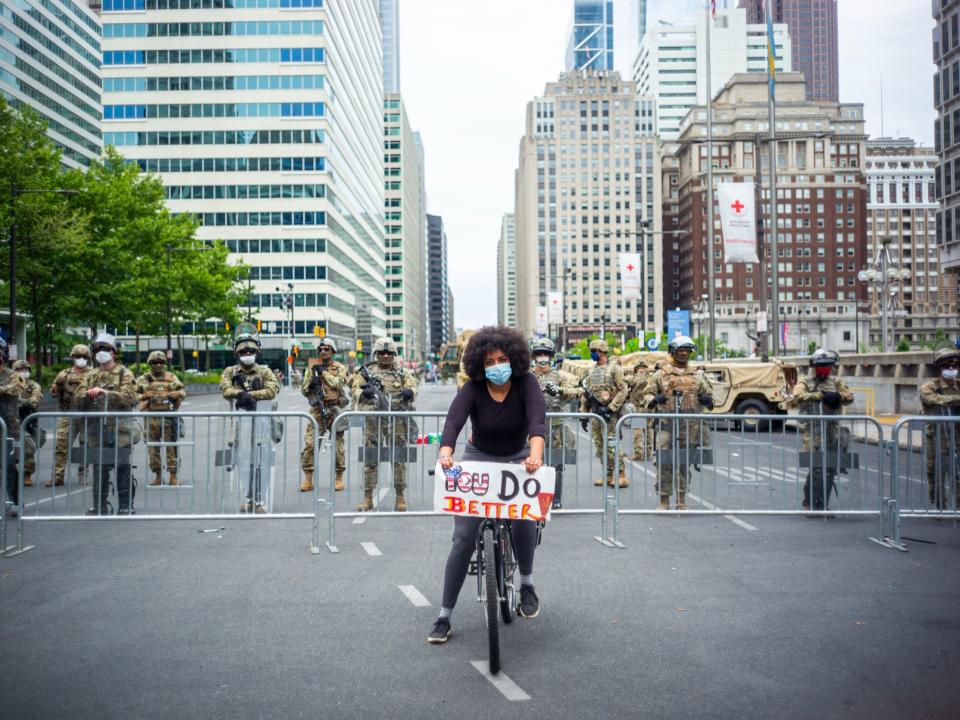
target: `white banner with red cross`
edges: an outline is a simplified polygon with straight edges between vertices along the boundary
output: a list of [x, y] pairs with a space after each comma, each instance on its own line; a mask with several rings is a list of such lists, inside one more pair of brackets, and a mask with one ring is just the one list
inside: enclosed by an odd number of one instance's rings
[[738, 182], [736, 183], [718, 183], [717, 189], [724, 249], [725, 263], [759, 263], [757, 252], [755, 186], [753, 182]]
[[466, 461], [444, 471], [438, 461], [435, 470], [434, 510], [444, 514], [484, 518], [544, 521], [549, 520], [555, 488], [555, 468], [543, 465], [534, 475], [527, 473], [523, 464], [512, 464]]
[[561, 292], [548, 292], [548, 323], [551, 325], [559, 325], [563, 323], [563, 297]]
[[640, 255], [636, 253], [621, 253], [619, 256], [619, 266], [621, 278], [622, 293], [623, 299], [638, 299], [641, 294], [642, 273], [641, 272]]

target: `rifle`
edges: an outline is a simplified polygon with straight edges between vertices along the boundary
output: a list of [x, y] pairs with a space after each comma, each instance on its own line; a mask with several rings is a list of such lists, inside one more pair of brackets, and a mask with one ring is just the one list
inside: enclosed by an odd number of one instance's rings
[[322, 420], [321, 436], [325, 436], [328, 431], [328, 427], [329, 415], [323, 399], [323, 390], [321, 374], [322, 370], [320, 365], [313, 365], [313, 377], [308, 387], [311, 394], [308, 398], [309, 405], [318, 409]]
[[370, 387], [374, 390], [374, 395], [373, 399], [375, 408], [380, 411], [390, 411], [390, 399], [379, 377], [371, 375], [369, 371], [369, 365], [362, 365], [358, 371], [365, 382], [365, 387]]
[[609, 422], [613, 416], [613, 412], [593, 393], [585, 386], [584, 382], [581, 382], [581, 387], [589, 404], [589, 412], [600, 416], [604, 421]]
[[[249, 382], [245, 373], [240, 372], [234, 374], [232, 378], [232, 385], [244, 392], [262, 389], [262, 382], [257, 375]], [[243, 399], [239, 398], [233, 402], [235, 410], [243, 410], [251, 412], [256, 412], [256, 401], [251, 399], [250, 401], [241, 403]]]

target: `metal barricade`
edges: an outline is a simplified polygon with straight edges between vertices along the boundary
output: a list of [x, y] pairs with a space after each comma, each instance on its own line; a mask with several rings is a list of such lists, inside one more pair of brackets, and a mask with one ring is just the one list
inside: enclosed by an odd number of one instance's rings
[[616, 424], [616, 474], [623, 476], [616, 488], [611, 538], [619, 544], [619, 516], [646, 514], [860, 516], [879, 516], [883, 535], [884, 477], [883, 431], [878, 421], [865, 416], [840, 415], [797, 416], [660, 413], [624, 415]]
[[[340, 413], [334, 420], [325, 443], [342, 445], [342, 452], [335, 449], [329, 453], [329, 485], [323, 489], [324, 499], [315, 506], [312, 552], [319, 552], [325, 513], [327, 529], [325, 545], [332, 552], [337, 552], [335, 520], [349, 518], [355, 523], [363, 523], [372, 513], [378, 516], [442, 516], [433, 509], [434, 471], [446, 412], [352, 411]], [[598, 458], [583, 438], [589, 438], [583, 431], [575, 432], [577, 420], [597, 421], [605, 438], [608, 426], [599, 416], [570, 413], [548, 413], [548, 436], [546, 440], [544, 463], [560, 469], [561, 489], [557, 514], [601, 514], [601, 532], [597, 539], [607, 538], [607, 510], [613, 496], [596, 485], [594, 478], [602, 478], [606, 469], [605, 458]], [[455, 457], [460, 458], [471, 432], [469, 421], [457, 441]], [[402, 492], [407, 508], [403, 511], [395, 510], [398, 491]], [[364, 511], [365, 495], [369, 489], [371, 510]], [[342, 477], [343, 491], [335, 490], [338, 473]], [[337, 454], [342, 458], [342, 474], [337, 469]]]
[[[20, 503], [17, 549], [24, 550], [23, 525], [30, 522], [74, 520], [150, 520], [262, 518], [313, 519], [320, 492], [300, 493], [299, 469], [305, 435], [313, 438], [314, 457], [321, 457], [321, 439], [316, 420], [307, 413], [226, 411], [200, 412], [130, 412], [34, 413], [22, 422], [18, 446], [31, 448], [19, 454], [18, 488]], [[23, 481], [28, 462], [36, 482], [24, 488]]]

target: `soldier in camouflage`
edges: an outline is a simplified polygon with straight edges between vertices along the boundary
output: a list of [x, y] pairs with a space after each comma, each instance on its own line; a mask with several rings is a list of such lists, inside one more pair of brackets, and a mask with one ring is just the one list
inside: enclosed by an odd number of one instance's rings
[[[116, 467], [118, 515], [134, 514], [135, 481], [131, 478], [130, 453], [133, 431], [133, 419], [107, 418], [86, 420], [85, 424], [86, 440], [93, 466], [93, 492], [94, 506], [87, 511], [91, 515], [110, 515], [108, 499], [110, 487], [110, 472]], [[119, 346], [112, 334], [100, 333], [91, 345], [97, 367], [84, 375], [74, 394], [77, 409], [84, 412], [130, 412], [137, 403], [136, 384], [133, 372], [117, 362]]]
[[[354, 401], [358, 410], [389, 411], [413, 411], [417, 388], [416, 378], [411, 372], [397, 365], [397, 347], [393, 340], [387, 337], [377, 338], [374, 347], [374, 362], [354, 372], [352, 388]], [[405, 452], [407, 445], [415, 440], [416, 431], [411, 420], [403, 418], [381, 417], [372, 417], [365, 420], [363, 438], [365, 452], [384, 446]], [[377, 483], [377, 462], [365, 462], [364, 467], [364, 498], [357, 511], [366, 512], [373, 509], [373, 491]], [[406, 463], [396, 461], [393, 465], [394, 488], [396, 493], [395, 511], [402, 512], [408, 510], [405, 498], [406, 478]]]
[[[648, 386], [652, 379], [645, 363], [641, 361], [635, 366], [632, 378], [628, 379], [629, 390], [627, 403], [632, 406], [634, 412], [642, 412], [646, 410], [646, 399]], [[633, 460], [642, 461], [652, 454], [653, 444], [653, 436], [652, 421], [633, 419], [636, 424], [633, 434]]]
[[[316, 421], [321, 433], [328, 434], [341, 410], [342, 395], [347, 379], [346, 367], [333, 359], [337, 347], [331, 338], [323, 338], [320, 342], [317, 350], [319, 361], [311, 367], [302, 379], [301, 392], [309, 401], [311, 415]], [[313, 425], [308, 423], [306, 429], [304, 439], [304, 447], [301, 454], [301, 468], [305, 476], [300, 487], [300, 492], [309, 492], [313, 490], [315, 430]], [[345, 469], [344, 442], [344, 432], [341, 428], [336, 434], [335, 445], [335, 490], [341, 492], [344, 488], [343, 476]]]
[[[24, 384], [20, 376], [8, 367], [8, 345], [4, 339], [0, 337], [0, 415], [6, 426], [7, 443], [18, 442], [20, 424], [19, 403]], [[8, 517], [17, 517], [19, 509], [19, 483], [16, 453], [8, 451], [6, 455], [7, 470], [6, 489], [6, 496], [3, 509]]]
[[[51, 393], [57, 401], [60, 412], [74, 412], [78, 410], [75, 399], [76, 390], [86, 374], [93, 370], [90, 366], [91, 356], [89, 347], [77, 343], [71, 350], [71, 367], [58, 373], [52, 384]], [[57, 419], [54, 469], [53, 478], [45, 482], [46, 487], [64, 485], [66, 468], [71, 447], [77, 438], [82, 446], [84, 442], [82, 420], [62, 417]], [[84, 469], [82, 465], [78, 473], [78, 480], [82, 485], [84, 481]]]
[[[662, 364], [648, 384], [645, 405], [661, 413], [701, 413], [714, 407], [712, 386], [705, 374], [690, 366], [689, 360], [697, 345], [688, 337], [679, 335], [669, 342], [670, 360]], [[710, 447], [709, 429], [700, 420], [660, 419], [656, 440], [657, 450], [670, 450], [682, 458], [683, 450]], [[689, 463], [664, 463], [657, 461], [657, 488], [660, 498], [660, 509], [668, 511], [674, 490], [674, 475], [677, 479], [676, 510], [687, 510], [685, 499], [690, 476]]]
[[[177, 412], [186, 394], [185, 387], [176, 375], [166, 370], [166, 356], [163, 351], [155, 350], [148, 355], [149, 371], [137, 379], [137, 391], [140, 410], [148, 413], [169, 412]], [[148, 450], [150, 470], [155, 474], [149, 483], [152, 487], [162, 485], [161, 448], [151, 444], [156, 443], [170, 443], [165, 449], [167, 470], [169, 477], [169, 486], [178, 485], [178, 449], [180, 420], [151, 417], [146, 420], [146, 436], [151, 445]]]
[[[19, 417], [22, 424], [30, 415], [38, 411], [42, 396], [42, 390], [39, 383], [31, 379], [31, 366], [25, 359], [14, 362], [13, 369], [24, 382], [24, 388], [20, 395], [19, 402]], [[32, 423], [27, 427], [30, 434], [25, 437], [26, 446], [24, 450], [24, 486], [33, 486], [32, 476], [36, 471], [36, 439], [39, 435], [39, 429], [36, 423]]]
[[[854, 402], [854, 397], [844, 381], [834, 374], [840, 356], [832, 350], [818, 349], [810, 358], [811, 373], [795, 385], [790, 396], [784, 404], [786, 408], [798, 408], [800, 415], [842, 415], [842, 407]], [[803, 509], [827, 510], [830, 497], [835, 488], [836, 463], [826, 462], [819, 468], [812, 462], [803, 489]], [[836, 421], [802, 421], [800, 427], [804, 452], [814, 455], [811, 451], [825, 451], [837, 454], [841, 448], [841, 428]]]
[[[954, 347], [946, 347], [935, 350], [934, 359], [938, 377], [921, 385], [920, 396], [924, 414], [932, 416], [951, 416], [957, 420], [925, 424], [924, 441], [930, 503], [942, 510], [949, 509], [949, 494], [948, 489], [951, 484], [954, 497], [954, 510], [960, 493], [960, 413], [960, 352]], [[948, 482], [952, 475], [953, 483]]]
[[[538, 381], [544, 397], [547, 412], [562, 412], [566, 410], [570, 400], [581, 397], [582, 389], [577, 386], [575, 377], [551, 367], [556, 348], [552, 340], [540, 337], [532, 345], [531, 350], [534, 363], [534, 376]], [[551, 455], [551, 448], [561, 459], [566, 449], [576, 449], [576, 439], [573, 433], [562, 418], [550, 418], [548, 422], [547, 456]], [[553, 465], [556, 472], [555, 494], [553, 501], [553, 508], [562, 508], [562, 490], [564, 466], [562, 461]]]
[[[593, 423], [592, 436], [596, 449], [597, 457], [602, 461], [605, 455], [607, 464], [606, 473], [607, 485], [612, 486], [615, 461], [612, 441], [616, 423], [619, 418], [621, 409], [626, 400], [629, 388], [623, 377], [623, 370], [620, 364], [609, 364], [607, 355], [609, 348], [605, 340], [596, 339], [590, 342], [589, 346], [591, 357], [596, 363], [580, 384], [583, 391], [580, 400], [580, 412], [585, 413], [593, 413], [605, 418], [607, 425], [607, 435], [605, 436], [598, 421]], [[622, 463], [619, 481], [619, 487], [627, 487], [628, 483]], [[603, 478], [596, 478], [593, 483], [600, 487], [603, 483]], [[587, 421], [585, 417], [580, 423], [586, 429]]]
[[[232, 402], [234, 410], [250, 412], [257, 411], [257, 402], [275, 399], [281, 389], [275, 374], [267, 367], [256, 363], [260, 348], [260, 340], [251, 333], [242, 332], [235, 338], [234, 349], [240, 364], [228, 367], [223, 371], [220, 382], [221, 397]], [[266, 513], [265, 482], [254, 488], [251, 477], [245, 482], [241, 482], [240, 486], [245, 496], [240, 508], [241, 513]], [[239, 444], [247, 441], [247, 433], [241, 432], [239, 422], [236, 426], [236, 435], [229, 440], [240, 455]], [[253, 453], [253, 448], [246, 448], [244, 452]], [[254, 467], [254, 472], [264, 469]], [[270, 478], [267, 470], [267, 483]]]

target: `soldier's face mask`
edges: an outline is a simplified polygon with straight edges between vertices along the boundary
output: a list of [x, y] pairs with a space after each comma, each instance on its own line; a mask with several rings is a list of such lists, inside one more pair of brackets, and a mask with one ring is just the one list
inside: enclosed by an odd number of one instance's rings
[[248, 348], [242, 350], [238, 352], [239, 359], [242, 364], [246, 366], [252, 366], [256, 361], [256, 351], [252, 349]]
[[18, 371], [18, 373], [22, 379], [27, 380], [29, 379], [31, 374], [29, 370], [25, 370], [21, 371]]
[[600, 357], [600, 352], [595, 350], [591, 351], [590, 355], [591, 359], [595, 362], [599, 361]]
[[73, 363], [76, 367], [81, 369], [86, 367], [88, 363], [87, 358], [81, 356], [81, 357], [73, 357]]
[[832, 368], [828, 366], [823, 367], [815, 367], [815, 374], [818, 379], [823, 380], [827, 379], [831, 374]]
[[114, 358], [111, 352], [107, 350], [100, 350], [95, 353], [95, 358], [98, 364], [107, 364]]
[[960, 365], [956, 362], [946, 362], [941, 367], [941, 375], [946, 380], [956, 380], [960, 371]]
[[551, 360], [551, 356], [547, 354], [539, 354], [534, 356], [534, 360], [537, 365], [542, 368], [545, 367], [549, 367]]

